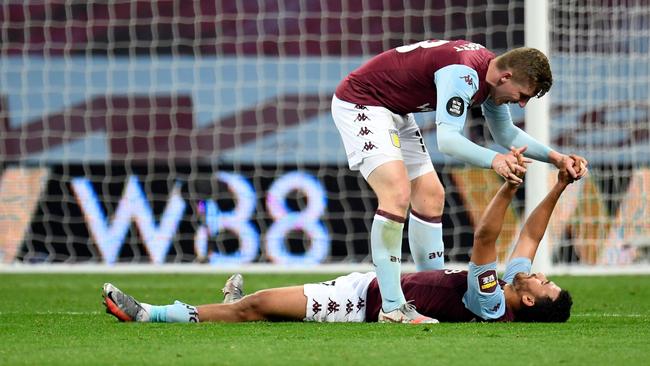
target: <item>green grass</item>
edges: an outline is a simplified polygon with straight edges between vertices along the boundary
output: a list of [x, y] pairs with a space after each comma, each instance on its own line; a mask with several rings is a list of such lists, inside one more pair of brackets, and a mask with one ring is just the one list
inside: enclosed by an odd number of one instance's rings
[[[567, 324], [499, 324], [473, 323], [420, 326], [384, 324], [254, 323], [230, 324], [144, 324], [120, 323], [105, 313], [101, 303], [100, 288], [103, 282], [111, 282], [140, 299], [148, 302], [165, 304], [177, 299], [193, 304], [215, 302], [221, 296], [217, 293], [227, 276], [223, 275], [9, 274], [0, 274], [0, 365], [39, 364], [112, 364], [135, 365], [139, 364], [286, 365], [450, 365], [647, 365], [650, 357], [650, 276], [590, 277], [554, 277], [554, 281], [572, 292], [574, 299], [573, 316]], [[333, 275], [274, 275], [246, 275], [246, 287], [249, 292], [257, 289], [332, 279]]]

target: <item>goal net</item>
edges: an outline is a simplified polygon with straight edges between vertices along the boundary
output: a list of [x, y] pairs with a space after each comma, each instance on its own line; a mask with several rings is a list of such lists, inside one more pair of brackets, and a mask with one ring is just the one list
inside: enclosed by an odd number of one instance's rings
[[555, 262], [569, 265], [640, 266], [647, 269], [650, 262], [650, 168], [650, 27], [650, 13], [647, 1], [551, 1], [549, 6], [551, 56], [556, 84], [553, 88], [551, 114], [551, 129], [552, 143], [566, 151], [574, 151], [590, 159], [590, 177], [573, 185], [555, 215], [548, 236], [554, 247], [553, 255]]
[[[524, 44], [524, 2], [451, 0], [318, 1], [296, 0], [248, 1], [109, 1], [4, 1], [0, 7], [0, 261], [7, 263], [188, 263], [216, 267], [261, 263], [310, 266], [325, 263], [369, 263], [369, 229], [376, 205], [374, 196], [358, 173], [348, 170], [344, 149], [329, 112], [331, 96], [338, 82], [369, 57], [391, 48], [427, 39], [470, 39], [498, 53]], [[644, 2], [551, 2], [551, 59], [556, 81], [549, 96], [552, 105], [551, 144], [563, 151], [579, 153], [590, 159], [591, 177], [571, 187], [551, 225], [548, 235], [555, 263], [572, 265], [646, 263], [650, 224], [647, 212], [650, 153], [648, 99], [650, 20]], [[437, 152], [433, 112], [416, 116], [447, 194], [443, 223], [447, 262], [464, 263], [469, 257], [474, 226], [500, 181], [491, 171], [470, 168]], [[498, 246], [500, 259], [506, 256], [521, 224], [524, 200], [520, 194], [508, 212]], [[481, 144], [495, 148], [478, 110], [471, 110], [465, 134]], [[514, 122], [524, 127], [524, 111], [517, 107], [512, 108]], [[406, 229], [403, 250], [408, 258]]]

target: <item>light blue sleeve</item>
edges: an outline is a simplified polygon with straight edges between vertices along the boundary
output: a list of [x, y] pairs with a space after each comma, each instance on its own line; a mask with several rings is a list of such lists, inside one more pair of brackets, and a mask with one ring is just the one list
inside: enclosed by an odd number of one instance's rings
[[469, 264], [468, 277], [467, 275], [468, 286], [467, 290], [463, 297], [463, 302], [466, 308], [476, 315], [485, 320], [496, 319], [504, 315], [506, 309], [505, 296], [503, 290], [499, 284], [496, 269], [496, 261], [488, 264], [478, 266], [471, 262]]
[[520, 147], [525, 145], [529, 147], [524, 155], [539, 161], [549, 162], [548, 156], [551, 150], [549, 147], [539, 142], [518, 127], [513, 124], [508, 104], [496, 105], [490, 97], [481, 106], [489, 128], [494, 139], [498, 144], [508, 149], [512, 146]]
[[466, 119], [467, 111], [470, 106], [472, 97], [479, 88], [479, 80], [476, 71], [465, 65], [449, 65], [435, 72], [435, 81], [437, 92], [436, 119], [437, 129], [437, 144], [440, 152], [474, 165], [485, 168], [490, 168], [496, 152], [474, 144], [463, 135], [463, 130]]
[[505, 272], [502, 280], [510, 284], [511, 284], [514, 278], [517, 273], [523, 272], [527, 274], [530, 273], [532, 267], [532, 263], [530, 259], [526, 257], [517, 257], [510, 260], [506, 266]]

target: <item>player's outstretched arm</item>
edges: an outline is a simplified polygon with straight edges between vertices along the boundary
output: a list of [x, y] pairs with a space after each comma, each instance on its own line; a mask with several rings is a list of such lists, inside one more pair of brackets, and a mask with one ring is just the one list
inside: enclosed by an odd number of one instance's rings
[[[496, 261], [496, 241], [502, 229], [505, 213], [508, 207], [515, 195], [519, 185], [510, 181], [506, 181], [500, 188], [496, 195], [492, 199], [484, 212], [477, 226], [475, 233], [471, 258], [471, 262], [477, 265], [482, 265]], [[525, 164], [522, 155], [526, 148], [526, 146], [518, 149], [512, 149], [510, 155], [525, 168]], [[517, 178], [522, 178], [523, 174]]]
[[514, 184], [520, 184], [522, 181], [518, 176], [525, 173], [525, 168], [519, 165], [516, 158], [510, 154], [501, 154], [494, 151], [477, 145], [463, 136], [461, 127], [445, 123], [439, 123], [437, 130], [437, 141], [440, 152], [473, 165], [485, 168], [491, 168], [499, 175], [505, 179], [510, 181]]
[[585, 176], [587, 172], [588, 161], [583, 157], [572, 154], [568, 155], [560, 153], [541, 143], [515, 125], [514, 125], [507, 105], [496, 105], [490, 98], [481, 106], [486, 119], [487, 124], [496, 142], [504, 147], [513, 146], [528, 146], [526, 156], [536, 160], [551, 163], [559, 169], [565, 167], [571, 176], [577, 180]]
[[475, 70], [463, 65], [451, 65], [438, 70], [435, 74], [435, 82], [437, 89], [436, 119], [438, 148], [440, 152], [473, 165], [485, 168], [490, 168], [505, 179], [519, 185], [522, 181], [517, 176], [523, 168], [519, 166], [514, 158], [508, 154], [501, 154], [478, 145], [466, 138], [463, 133], [467, 112], [467, 108], [477, 90], [478, 80], [478, 75]]
[[521, 257], [527, 257], [532, 261], [534, 258], [542, 238], [548, 225], [552, 212], [560, 197], [568, 185], [576, 181], [569, 173], [565, 167], [558, 171], [558, 180], [543, 200], [533, 211], [526, 221], [511, 255], [510, 259]]

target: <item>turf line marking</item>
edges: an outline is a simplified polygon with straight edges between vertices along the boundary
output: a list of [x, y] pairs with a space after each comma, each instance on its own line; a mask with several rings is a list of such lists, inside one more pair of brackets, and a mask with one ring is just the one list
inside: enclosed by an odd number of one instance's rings
[[73, 312], [75, 311], [61, 312], [47, 311], [33, 312], [17, 311], [15, 312], [0, 312], [0, 315], [94, 315], [101, 314], [104, 313], [99, 311], [85, 312]]
[[576, 316], [579, 317], [599, 317], [632, 318], [637, 318], [648, 317], [648, 315], [642, 314], [636, 314], [634, 313], [630, 314], [608, 313], [579, 313], [577, 314], [571, 314], [572, 317]]

